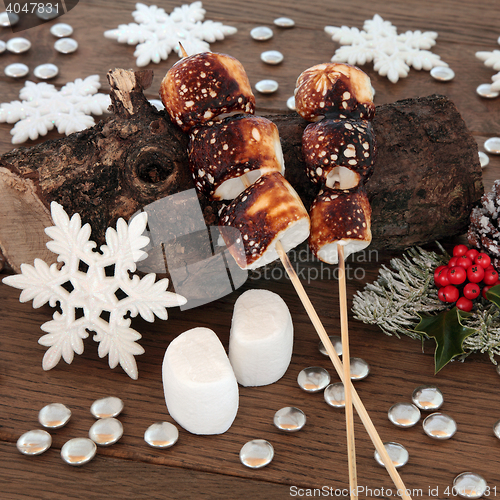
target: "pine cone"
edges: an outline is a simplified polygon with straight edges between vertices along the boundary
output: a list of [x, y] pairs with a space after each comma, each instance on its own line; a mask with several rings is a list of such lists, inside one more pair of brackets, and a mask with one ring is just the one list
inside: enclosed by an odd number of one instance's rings
[[496, 268], [500, 268], [500, 223], [499, 219], [500, 207], [500, 179], [494, 182], [492, 190], [481, 197], [481, 206], [473, 209], [471, 213], [469, 226], [467, 236], [468, 242], [470, 246], [488, 254], [492, 258], [492, 263]]

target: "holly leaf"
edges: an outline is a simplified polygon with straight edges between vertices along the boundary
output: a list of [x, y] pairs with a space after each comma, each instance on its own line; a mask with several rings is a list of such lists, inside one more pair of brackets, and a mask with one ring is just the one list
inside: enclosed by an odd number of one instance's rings
[[486, 293], [486, 298], [492, 302], [499, 308], [500, 308], [500, 285], [496, 285], [489, 289]]
[[462, 312], [455, 307], [450, 310], [446, 310], [434, 316], [419, 315], [421, 319], [418, 325], [416, 326], [415, 331], [422, 333], [429, 337], [433, 337], [436, 343], [435, 358], [435, 374], [439, 372], [444, 366], [456, 356], [464, 353], [463, 342], [466, 338], [475, 332], [474, 329], [466, 327], [462, 324], [461, 320], [470, 316], [470, 313]]

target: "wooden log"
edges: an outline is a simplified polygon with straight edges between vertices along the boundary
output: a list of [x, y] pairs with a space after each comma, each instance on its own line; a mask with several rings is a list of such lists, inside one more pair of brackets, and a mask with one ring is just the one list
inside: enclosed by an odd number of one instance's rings
[[[29, 148], [16, 149], [0, 157], [0, 249], [12, 268], [17, 272], [23, 262], [31, 263], [37, 257], [53, 263], [55, 256], [44, 247], [47, 239], [43, 229], [52, 224], [49, 211], [50, 201], [57, 201], [71, 214], [78, 212], [93, 228], [92, 238], [101, 244], [107, 226], [114, 226], [119, 217], [128, 218], [143, 207], [166, 196], [195, 187], [187, 167], [188, 137], [172, 124], [166, 114], [149, 104], [143, 93], [153, 79], [152, 71], [136, 72], [117, 69], [109, 72], [112, 115], [87, 130]], [[373, 124], [378, 144], [378, 154], [374, 173], [366, 187], [373, 208], [372, 225], [374, 247], [398, 249], [465, 232], [472, 207], [481, 197], [483, 190], [476, 143], [453, 103], [444, 96], [410, 99], [378, 107]], [[279, 128], [286, 165], [286, 176], [308, 206], [319, 189], [306, 178], [301, 155], [301, 137], [307, 123], [295, 114], [269, 116]], [[214, 204], [199, 196], [207, 225], [215, 225], [220, 204]]]

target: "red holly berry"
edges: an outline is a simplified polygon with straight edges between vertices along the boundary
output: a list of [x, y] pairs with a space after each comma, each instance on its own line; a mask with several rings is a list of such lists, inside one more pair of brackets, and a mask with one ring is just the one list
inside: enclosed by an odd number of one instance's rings
[[476, 257], [474, 262], [479, 265], [485, 269], [491, 264], [491, 260], [489, 256], [487, 254], [483, 253], [479, 253]]
[[464, 267], [459, 266], [455, 266], [448, 270], [447, 276], [449, 280], [450, 283], [454, 285], [458, 285], [463, 284], [467, 277], [467, 272]]
[[498, 273], [497, 271], [493, 269], [494, 270], [486, 270], [484, 276], [483, 280], [486, 285], [490, 285], [493, 286], [498, 280]]
[[467, 271], [467, 277], [470, 282], [474, 283], [478, 283], [482, 281], [484, 277], [485, 272], [482, 266], [480, 265], [474, 265], [470, 267], [469, 267]]
[[458, 244], [460, 245], [456, 245], [453, 250], [453, 256], [459, 257], [466, 254], [467, 251], [469, 250], [467, 246], [463, 244]]
[[465, 255], [458, 257], [456, 265], [459, 266], [460, 266], [466, 269], [470, 268], [473, 264], [472, 260], [468, 257]]
[[435, 283], [441, 270], [446, 269], [447, 269], [447, 266], [445, 265], [440, 265], [442, 266], [438, 266], [434, 271], [434, 277]]
[[444, 287], [451, 284], [448, 278], [448, 273], [449, 269], [450, 268], [446, 267], [445, 268], [440, 270], [436, 279], [435, 280], [436, 285], [440, 287]]
[[470, 249], [465, 255], [471, 259], [474, 263], [476, 257], [479, 253], [479, 251], [475, 249]]
[[446, 302], [446, 298], [444, 294], [444, 288], [440, 288], [438, 291], [438, 297], [442, 302]]
[[448, 265], [449, 268], [453, 267], [457, 265], [457, 262], [459, 257], [453, 257], [449, 260]]
[[468, 299], [472, 300], [476, 298], [480, 295], [480, 288], [478, 284], [474, 283], [467, 283], [464, 288], [463, 291], [463, 295]]
[[443, 296], [445, 297], [445, 301], [448, 302], [454, 302], [458, 300], [459, 296], [459, 292], [457, 288], [455, 286], [451, 285], [447, 285], [443, 290]]
[[483, 287], [482, 291], [482, 295], [484, 299], [487, 299], [486, 292], [487, 294], [488, 290], [492, 288], [492, 286], [486, 286], [484, 287]]
[[456, 307], [461, 310], [466, 312], [470, 312], [472, 310], [473, 306], [473, 302], [469, 299], [465, 297], [460, 297], [456, 303]]

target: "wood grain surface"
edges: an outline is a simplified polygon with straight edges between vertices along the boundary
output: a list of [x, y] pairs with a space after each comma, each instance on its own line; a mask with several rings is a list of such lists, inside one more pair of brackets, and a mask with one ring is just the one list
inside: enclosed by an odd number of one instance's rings
[[[40, 325], [51, 318], [53, 311], [48, 305], [36, 310], [18, 301], [18, 291], [0, 283], [0, 499], [175, 499], [194, 498], [235, 499], [345, 496], [348, 483], [344, 413], [326, 405], [321, 394], [306, 394], [295, 382], [300, 369], [317, 364], [328, 369], [334, 381], [339, 380], [327, 358], [318, 352], [318, 339], [289, 281], [279, 266], [270, 274], [249, 280], [241, 289], [215, 302], [186, 312], [171, 309], [169, 320], [150, 323], [135, 319], [132, 326], [143, 334], [144, 355], [138, 357], [139, 379], [133, 382], [120, 368], [110, 370], [105, 359], [100, 359], [91, 336], [85, 342], [85, 352], [68, 365], [63, 362], [47, 373], [40, 367], [45, 348], [39, 345]], [[206, 18], [239, 28], [237, 34], [211, 45], [212, 50], [232, 54], [244, 64], [252, 84], [263, 78], [275, 78], [281, 86], [276, 95], [257, 95], [258, 113], [287, 112], [286, 102], [302, 69], [329, 60], [338, 46], [323, 32], [326, 25], [362, 27], [363, 21], [377, 13], [397, 26], [399, 30], [435, 30], [440, 34], [433, 50], [452, 66], [457, 77], [449, 83], [436, 82], [427, 72], [411, 70], [409, 76], [394, 85], [374, 72], [370, 64], [363, 67], [374, 83], [377, 104], [437, 93], [445, 94], [454, 101], [482, 150], [485, 138], [500, 135], [500, 99], [481, 100], [474, 91], [479, 84], [489, 82], [494, 72], [473, 56], [477, 50], [499, 50], [500, 10], [497, 0], [393, 1], [306, 2], [205, 0]], [[398, 441], [409, 450], [410, 461], [400, 472], [413, 498], [452, 498], [450, 490], [454, 476], [469, 469], [484, 476], [491, 488], [490, 498], [500, 495], [500, 445], [491, 428], [500, 417], [500, 379], [486, 355], [473, 355], [463, 363], [453, 362], [434, 377], [432, 341], [425, 344], [423, 353], [420, 343], [407, 338], [398, 339], [385, 336], [377, 327], [366, 326], [350, 318], [351, 355], [365, 359], [371, 366], [370, 376], [355, 385], [383, 441]], [[291, 366], [281, 381], [266, 387], [240, 389], [240, 407], [234, 425], [221, 436], [195, 436], [181, 429], [179, 442], [169, 450], [151, 449], [142, 438], [149, 424], [162, 420], [173, 422], [165, 407], [160, 370], [165, 349], [173, 338], [189, 328], [202, 325], [214, 329], [227, 349], [233, 304], [242, 291], [251, 288], [263, 288], [279, 293], [290, 307], [295, 329], [295, 343]], [[103, 31], [131, 21], [135, 2], [128, 0], [82, 0], [72, 11], [59, 20], [72, 24], [80, 48], [72, 56], [55, 53], [48, 23], [21, 33], [34, 44], [26, 55], [1, 54], [2, 68], [15, 61], [25, 62], [31, 69], [43, 62], [52, 62], [60, 66], [60, 75], [51, 82], [59, 88], [67, 81], [99, 73], [106, 92], [105, 76], [110, 67], [135, 68], [134, 47], [103, 38]], [[114, 446], [99, 449], [95, 460], [76, 469], [64, 464], [59, 455], [62, 444], [71, 437], [86, 436], [93, 420], [88, 408], [95, 399], [114, 394], [125, 401], [123, 438]], [[391, 404], [410, 400], [412, 391], [421, 384], [437, 384], [446, 398], [442, 411], [455, 418], [459, 430], [450, 441], [436, 441], [425, 435], [420, 424], [410, 429], [395, 428], [386, 417]], [[329, 334], [339, 334], [338, 286], [331, 267], [308, 261], [299, 262], [303, 282]], [[21, 433], [39, 426], [36, 415], [44, 405], [57, 401], [69, 406], [74, 414], [68, 426], [53, 432], [53, 447], [40, 457], [25, 457], [14, 446]], [[357, 464], [360, 498], [391, 498], [398, 497], [387, 472], [373, 460], [374, 448], [355, 413]], [[255, 437], [269, 440], [276, 450], [272, 464], [258, 471], [245, 468], [238, 459], [241, 445]], [[347, 281], [348, 298], [377, 276], [378, 270], [392, 255], [379, 253], [368, 262], [347, 261], [350, 267], [359, 271]], [[303, 431], [283, 435], [272, 424], [276, 410], [289, 405], [301, 408], [309, 419]], [[274, 39], [263, 43], [251, 40], [249, 30], [257, 25], [270, 25], [280, 15], [295, 19], [295, 29], [275, 29]], [[2, 102], [16, 100], [24, 82], [1, 76]], [[165, 62], [150, 65], [157, 75], [148, 94], [156, 99], [161, 77], [178, 58], [174, 53]], [[259, 62], [260, 52], [270, 49], [282, 50], [286, 60], [275, 68]], [[490, 155], [490, 165], [483, 170], [486, 189], [500, 176], [500, 160]], [[0, 124], [0, 154], [12, 149], [9, 124]], [[168, 12], [180, 4], [167, 0], [160, 5]], [[3, 29], [0, 36], [4, 41], [14, 36]], [[41, 141], [60, 136], [54, 131]], [[455, 241], [444, 241], [449, 248]]]

